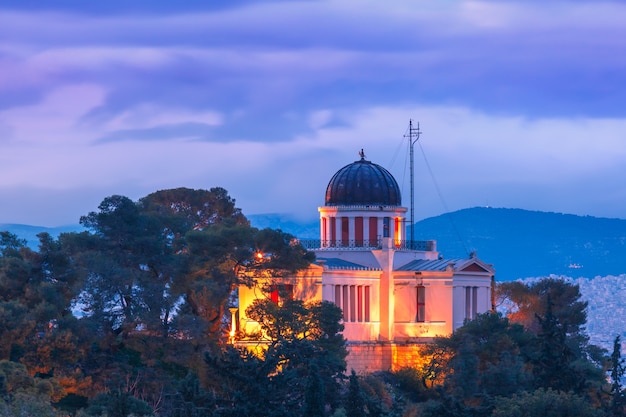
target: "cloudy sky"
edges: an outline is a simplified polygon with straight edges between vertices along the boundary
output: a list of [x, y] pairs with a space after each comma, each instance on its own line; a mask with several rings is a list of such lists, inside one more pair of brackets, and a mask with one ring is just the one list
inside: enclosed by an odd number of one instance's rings
[[341, 167], [358, 159], [358, 151], [363, 147], [368, 159], [389, 169], [402, 188], [404, 205], [409, 206], [408, 142], [405, 137], [410, 119], [419, 122], [422, 134], [415, 149], [416, 219], [474, 206], [508, 207], [606, 217], [626, 217], [626, 2], [509, 0], [465, 1], [431, 0], [187, 1], [156, 0], [95, 2], [79, 0], [3, 0], [0, 6], [0, 223], [21, 223], [48, 226], [74, 224], [109, 195], [122, 194], [135, 200], [159, 189], [225, 187], [246, 214], [280, 212], [315, 219], [330, 177]]

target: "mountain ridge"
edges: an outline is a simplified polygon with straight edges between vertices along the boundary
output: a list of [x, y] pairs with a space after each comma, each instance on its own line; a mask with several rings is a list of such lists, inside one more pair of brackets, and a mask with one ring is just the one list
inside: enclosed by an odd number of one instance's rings
[[[472, 207], [423, 219], [415, 223], [415, 240], [437, 240], [437, 250], [446, 258], [464, 258], [474, 251], [483, 260], [495, 266], [497, 280], [507, 281], [523, 278], [554, 275], [563, 275], [575, 278], [626, 274], [626, 219], [585, 216], [562, 213], [536, 211], [514, 208]], [[286, 215], [248, 215], [253, 226], [277, 228], [303, 239], [319, 239], [319, 221], [299, 222]], [[405, 235], [410, 237], [410, 228]]]
[[[626, 274], [626, 220], [550, 212], [533, 211], [513, 208], [472, 207], [434, 216], [415, 222], [415, 240], [437, 240], [437, 250], [446, 258], [464, 258], [474, 251], [479, 258], [495, 267], [497, 280], [508, 281], [523, 278], [556, 275], [569, 276], [575, 278]], [[306, 221], [292, 215], [279, 213], [246, 215], [253, 227], [279, 229], [302, 239], [319, 239], [319, 220]], [[26, 240], [30, 247], [36, 248], [38, 243], [37, 233], [46, 232], [55, 237], [64, 232], [73, 232], [86, 230], [79, 225], [72, 225], [56, 227], [43, 227], [26, 225], [0, 224], [0, 231], [7, 230]], [[411, 236], [408, 228], [406, 236]]]

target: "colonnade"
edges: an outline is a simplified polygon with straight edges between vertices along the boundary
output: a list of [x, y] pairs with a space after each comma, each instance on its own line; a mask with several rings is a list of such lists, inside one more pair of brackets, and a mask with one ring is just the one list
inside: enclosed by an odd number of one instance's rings
[[364, 213], [357, 214], [337, 212], [320, 213], [320, 238], [322, 243], [321, 247], [373, 247], [380, 246], [380, 238], [391, 238], [399, 246], [404, 239], [404, 217], [397, 212], [393, 213], [387, 212], [386, 215], [369, 216]]

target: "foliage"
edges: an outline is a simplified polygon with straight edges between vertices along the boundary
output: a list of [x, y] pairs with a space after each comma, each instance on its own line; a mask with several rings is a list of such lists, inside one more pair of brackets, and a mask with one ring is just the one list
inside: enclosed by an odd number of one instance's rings
[[152, 408], [147, 404], [131, 395], [128, 391], [122, 390], [114, 390], [110, 392], [99, 394], [91, 401], [89, 405], [80, 416], [106, 417], [153, 416]]
[[[217, 407], [214, 396], [184, 375], [204, 373], [204, 351], [217, 351], [224, 340], [224, 309], [235, 286], [262, 275], [284, 276], [307, 266], [314, 258], [291, 236], [280, 231], [253, 229], [224, 189], [198, 190], [180, 188], [155, 192], [136, 202], [116, 195], [105, 198], [96, 210], [80, 218], [80, 222], [89, 231], [78, 233], [64, 233], [56, 240], [45, 234], [40, 235], [39, 251], [26, 248], [26, 242], [7, 232], [0, 232], [0, 359], [14, 359], [22, 362], [30, 373], [42, 376], [52, 388], [48, 399], [72, 412], [90, 399], [89, 408], [82, 411], [91, 415], [130, 413], [147, 415], [158, 409], [162, 416], [184, 412], [193, 415]], [[339, 339], [328, 318], [327, 309], [322, 309], [321, 325], [330, 340], [302, 343], [303, 352], [319, 352]], [[0, 374], [0, 395], [9, 396], [12, 382]], [[345, 356], [328, 355], [333, 369], [342, 364]], [[285, 355], [291, 354], [287, 348], [278, 351]], [[255, 255], [264, 252], [262, 259]]]
[[[529, 392], [538, 398], [542, 396], [577, 395], [589, 408], [596, 410], [606, 399], [603, 386], [603, 360], [599, 349], [586, 343], [586, 336], [583, 331], [586, 305], [578, 301], [579, 295], [577, 287], [548, 279], [544, 282], [533, 283], [531, 288], [522, 288], [523, 284], [506, 285], [509, 296], [516, 300], [520, 308], [506, 317], [496, 312], [479, 315], [473, 320], [467, 322], [448, 337], [438, 338], [431, 350], [433, 354], [431, 363], [425, 370], [430, 379], [444, 381], [439, 385], [434, 385], [437, 395], [420, 405], [421, 415], [488, 416], [502, 399], [523, 398], [525, 402]], [[537, 311], [532, 323], [524, 321], [533, 311]], [[557, 309], [552, 301], [553, 292], [559, 300]], [[533, 391], [539, 387], [542, 391]]]
[[365, 407], [363, 395], [360, 388], [358, 377], [353, 369], [351, 372], [349, 379], [349, 389], [345, 408], [347, 417], [359, 417], [365, 415]]
[[[32, 415], [53, 416], [60, 411], [79, 416], [138, 416], [181, 417], [254, 415], [259, 416], [417, 416], [560, 415], [601, 416], [601, 408], [615, 415], [624, 415], [624, 390], [620, 383], [625, 371], [617, 337], [612, 356], [589, 344], [584, 331], [587, 310], [576, 285], [553, 278], [528, 284], [504, 283], [497, 286], [500, 300], [510, 307], [506, 315], [494, 312], [476, 316], [448, 337], [438, 338], [422, 354], [431, 360], [423, 367], [345, 377], [347, 351], [340, 308], [329, 302], [307, 303], [284, 296], [277, 303], [268, 298], [255, 301], [246, 313], [262, 329], [256, 340], [248, 340], [250, 350], [226, 345], [225, 310], [235, 286], [273, 277], [271, 288], [281, 290], [282, 279], [309, 265], [313, 258], [293, 237], [278, 230], [252, 228], [224, 189], [196, 190], [181, 188], [155, 192], [135, 202], [123, 196], [106, 197], [97, 209], [80, 219], [89, 232], [63, 234], [56, 240], [42, 233], [38, 250], [27, 248], [24, 241], [9, 233], [0, 232], [0, 360], [0, 415]], [[604, 379], [610, 372], [612, 385]]]
[[392, 373], [397, 381], [400, 388], [411, 395], [413, 401], [425, 400], [428, 395], [427, 388], [424, 384], [424, 371], [413, 367], [404, 367]]
[[0, 417], [17, 417], [26, 416], [49, 417], [59, 417], [64, 416], [64, 413], [58, 411], [53, 407], [48, 399], [39, 395], [35, 395], [23, 392], [18, 392], [12, 397], [11, 401], [5, 402], [0, 401]]
[[325, 394], [324, 385], [317, 366], [315, 362], [311, 364], [307, 378], [307, 383], [305, 389], [303, 417], [324, 417], [325, 411]]
[[621, 343], [619, 335], [614, 339], [613, 350], [611, 357], [611, 366], [610, 370], [611, 384], [611, 394], [610, 411], [612, 416], [624, 416], [626, 413], [626, 394], [622, 385], [622, 381], [626, 371], [625, 362], [621, 355]]
[[524, 392], [508, 397], [498, 397], [495, 402], [495, 406], [491, 417], [601, 417], [605, 414], [600, 410], [594, 407], [582, 397], [571, 393], [560, 392], [550, 389], [545, 390], [541, 388], [531, 392]]
[[528, 330], [536, 334], [540, 332], [540, 324], [536, 319], [536, 315], [545, 316], [548, 307], [547, 300], [550, 296], [552, 313], [562, 326], [568, 335], [572, 335], [582, 332], [587, 318], [586, 310], [587, 302], [581, 300], [581, 296], [578, 285], [556, 278], [544, 278], [534, 282], [526, 283], [516, 281], [499, 283], [496, 288], [496, 296], [499, 304], [504, 308], [506, 316], [513, 322], [521, 324]]
[[246, 313], [248, 317], [259, 322], [266, 337], [259, 341], [264, 348], [254, 351], [242, 348], [227, 347], [215, 352], [207, 352], [205, 358], [208, 384], [215, 393], [220, 415], [257, 415], [261, 416], [306, 415], [324, 415], [327, 404], [335, 408], [339, 394], [339, 381], [345, 369], [345, 341], [339, 332], [343, 329], [340, 324], [341, 310], [332, 303], [325, 302], [306, 304], [300, 300], [285, 300], [281, 305], [268, 299], [255, 301]]
[[529, 386], [530, 377], [524, 364], [524, 360], [533, 341], [520, 325], [510, 323], [507, 318], [498, 313], [489, 312], [477, 316], [475, 320], [469, 321], [449, 337], [437, 339], [436, 344], [449, 353], [446, 359], [447, 376], [444, 383], [445, 389], [457, 397], [469, 402], [475, 401], [479, 398], [510, 395]]
[[12, 353], [21, 351], [36, 338], [48, 331], [56, 319], [69, 314], [71, 300], [75, 295], [77, 278], [58, 244], [45, 233], [39, 235], [41, 243], [39, 253], [27, 248], [24, 241], [6, 232], [0, 232], [0, 294], [0, 359], [11, 359]]
[[28, 415], [50, 417], [57, 416], [57, 412], [52, 405], [51, 400], [55, 390], [54, 383], [51, 381], [33, 377], [29, 375], [25, 366], [19, 363], [3, 360], [0, 363], [0, 416], [19, 416]]

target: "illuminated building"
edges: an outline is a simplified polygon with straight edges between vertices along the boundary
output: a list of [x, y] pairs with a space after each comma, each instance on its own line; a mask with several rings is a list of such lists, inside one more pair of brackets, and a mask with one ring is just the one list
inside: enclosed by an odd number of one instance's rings
[[[436, 336], [448, 335], [469, 319], [492, 309], [491, 290], [494, 268], [472, 255], [462, 259], [444, 259], [437, 250], [435, 241], [410, 241], [405, 238], [407, 208], [402, 207], [400, 191], [397, 182], [386, 169], [365, 159], [361, 152], [361, 159], [342, 168], [331, 178], [326, 190], [325, 205], [319, 208], [320, 218], [320, 240], [315, 242], [301, 242], [316, 254], [316, 262], [296, 276], [281, 279], [293, 297], [305, 300], [326, 300], [336, 303], [343, 311], [344, 336], [348, 342], [348, 370], [367, 371], [394, 369], [419, 362], [419, 348]], [[239, 290], [239, 326], [245, 332], [254, 332], [256, 323], [246, 318], [245, 310], [261, 292], [241, 286]]]

